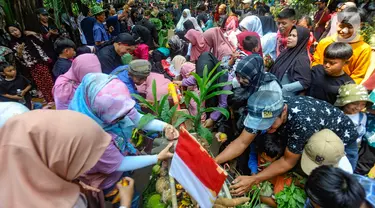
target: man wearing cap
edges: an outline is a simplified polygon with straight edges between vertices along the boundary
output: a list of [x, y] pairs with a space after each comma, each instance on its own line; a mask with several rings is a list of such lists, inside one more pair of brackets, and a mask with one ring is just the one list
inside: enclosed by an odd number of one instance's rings
[[104, 73], [109, 74], [116, 68], [122, 65], [122, 61], [121, 58], [124, 54], [129, 53], [133, 53], [136, 44], [134, 39], [133, 36], [128, 33], [120, 33], [115, 39], [113, 44], [104, 47], [98, 51], [97, 55], [101, 64], [103, 74]]
[[110, 40], [110, 37], [103, 23], [107, 20], [106, 19], [105, 10], [99, 6], [93, 6], [91, 10], [92, 15], [95, 17], [96, 21], [93, 28], [93, 33], [95, 44], [96, 45], [98, 46], [105, 42]]
[[48, 11], [44, 8], [39, 8], [37, 11], [38, 18], [40, 22], [41, 28], [41, 33], [46, 40], [50, 40], [52, 43], [56, 40], [59, 35], [58, 29], [57, 28], [54, 24], [50, 24], [49, 19], [49, 15]]
[[308, 175], [316, 168], [323, 165], [330, 165], [341, 169], [351, 174], [353, 173], [353, 169], [349, 161], [345, 155], [345, 149], [343, 141], [332, 131], [328, 129], [324, 129], [316, 133], [311, 136], [304, 148], [301, 159], [301, 167], [305, 174]]
[[321, 36], [325, 30], [325, 26], [327, 22], [331, 19], [331, 16], [329, 11], [327, 7], [327, 0], [317, 0], [315, 3], [318, 8], [318, 10], [314, 16], [314, 26], [315, 24], [314, 31], [314, 36], [316, 40], [319, 40]]
[[355, 125], [342, 111], [323, 101], [320, 101], [310, 97], [305, 96], [289, 97], [281, 98], [277, 92], [269, 91], [259, 91], [251, 95], [247, 102], [248, 114], [244, 122], [245, 128], [239, 137], [235, 140], [220, 154], [214, 159], [220, 164], [229, 161], [241, 155], [259, 133], [263, 132], [273, 133], [277, 132], [282, 138], [288, 138], [286, 150], [283, 157], [273, 163], [263, 171], [256, 175], [252, 176], [241, 176], [234, 180], [234, 185], [231, 186], [233, 195], [241, 195], [247, 192], [251, 188], [253, 184], [258, 184], [263, 181], [282, 174], [290, 170], [296, 165], [300, 158], [306, 143], [307, 143], [312, 135], [324, 129], [328, 129], [332, 131], [341, 139], [345, 146], [345, 151], [349, 160], [355, 164], [358, 156], [357, 152], [352, 150], [357, 150], [356, 139], [358, 135]]

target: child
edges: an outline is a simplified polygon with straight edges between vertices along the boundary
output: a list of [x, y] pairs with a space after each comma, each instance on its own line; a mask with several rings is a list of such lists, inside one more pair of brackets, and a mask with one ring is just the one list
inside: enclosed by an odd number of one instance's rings
[[58, 38], [54, 44], [54, 49], [59, 56], [59, 57], [54, 66], [52, 71], [55, 79], [59, 76], [66, 73], [70, 68], [72, 63], [72, 59], [74, 58], [76, 54], [75, 49], [76, 47], [73, 41], [67, 38]]
[[372, 105], [373, 103], [369, 98], [366, 88], [361, 85], [351, 84], [348, 84], [341, 86], [339, 90], [339, 94], [336, 101], [334, 105], [340, 107], [345, 114], [350, 117], [354, 124], [356, 125], [359, 136], [357, 139], [357, 143], [359, 146], [362, 141], [362, 137], [366, 134], [366, 129], [367, 115], [361, 111], [365, 109], [367, 105], [368, 106]]
[[286, 143], [280, 138], [275, 134], [265, 134], [258, 136], [256, 139], [256, 144], [254, 143], [251, 144], [250, 156], [248, 164], [250, 171], [251, 169], [251, 174], [254, 175], [279, 158], [283, 155], [286, 147]]
[[15, 67], [5, 62], [0, 64], [0, 75], [1, 73], [0, 82], [0, 90], [1, 100], [4, 101], [8, 101], [19, 102], [23, 104], [30, 109], [31, 109], [31, 96], [29, 92], [31, 88], [31, 82], [21, 75], [17, 74], [17, 71]]
[[259, 49], [260, 49], [259, 45], [259, 41], [258, 41], [257, 37], [253, 36], [247, 36], [243, 41], [243, 49], [246, 51], [248, 51], [252, 53], [259, 53]]
[[324, 54], [324, 65], [317, 65], [312, 68], [312, 82], [310, 88], [307, 92], [307, 95], [334, 104], [336, 100], [340, 86], [349, 83], [354, 83], [353, 79], [343, 71], [343, 67], [347, 66], [351, 57], [353, 53], [352, 48], [349, 44], [340, 42], [333, 42], [325, 49]]

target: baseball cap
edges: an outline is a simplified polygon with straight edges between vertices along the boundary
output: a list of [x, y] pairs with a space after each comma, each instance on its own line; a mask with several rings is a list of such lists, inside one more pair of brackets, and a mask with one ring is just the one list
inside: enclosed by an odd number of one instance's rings
[[128, 33], [122, 33], [120, 34], [116, 37], [114, 41], [115, 43], [119, 43], [126, 44], [130, 46], [136, 45], [136, 43], [132, 35]]
[[311, 136], [308, 142], [305, 146], [302, 154], [301, 163], [302, 170], [308, 175], [316, 168], [322, 165], [332, 165], [338, 167], [339, 162], [341, 158], [345, 156], [344, 144], [340, 138], [332, 131], [328, 129], [324, 129], [316, 133]]
[[284, 101], [281, 92], [269, 91], [258, 91], [251, 95], [248, 100], [247, 107], [248, 113], [245, 119], [244, 124], [247, 128], [258, 130], [267, 130], [272, 126], [276, 119], [282, 112], [284, 105]]
[[253, 1], [251, 0], [243, 0], [242, 3], [245, 4], [249, 4]]
[[47, 10], [44, 8], [40, 8], [38, 9], [37, 10], [37, 14], [48, 15], [49, 14]]

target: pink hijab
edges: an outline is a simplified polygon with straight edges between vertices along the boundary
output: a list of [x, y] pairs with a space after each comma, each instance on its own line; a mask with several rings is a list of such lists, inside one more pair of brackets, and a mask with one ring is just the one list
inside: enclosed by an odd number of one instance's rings
[[207, 52], [210, 51], [210, 47], [207, 44], [204, 38], [202, 33], [198, 31], [194, 30], [190, 30], [186, 33], [185, 38], [192, 44], [190, 60], [193, 61], [199, 60], [198, 59], [198, 58], [203, 52]]
[[160, 100], [162, 96], [167, 94], [169, 93], [168, 88], [168, 84], [172, 82], [170, 80], [165, 78], [163, 74], [162, 74], [151, 72], [146, 81], [141, 85], [137, 85], [137, 91], [141, 94], [146, 94], [146, 99], [151, 101], [155, 99], [154, 98], [152, 92], [152, 86], [153, 80], [155, 80], [157, 88], [156, 87], [157, 93], [156, 92], [157, 100]]
[[231, 55], [233, 53], [233, 49], [229, 41], [225, 38], [223, 33], [219, 27], [214, 27], [216, 28], [211, 28], [207, 30], [207, 31], [203, 33], [203, 37], [205, 38], [206, 42], [208, 45], [212, 50], [213, 54], [219, 61], [225, 56]]
[[53, 94], [57, 110], [63, 110], [68, 109], [69, 104], [72, 99], [77, 88], [81, 82], [84, 76], [89, 73], [102, 73], [101, 66], [99, 60], [96, 55], [92, 54], [82, 54], [73, 60], [71, 68], [64, 74], [58, 77], [53, 88], [52, 93]]

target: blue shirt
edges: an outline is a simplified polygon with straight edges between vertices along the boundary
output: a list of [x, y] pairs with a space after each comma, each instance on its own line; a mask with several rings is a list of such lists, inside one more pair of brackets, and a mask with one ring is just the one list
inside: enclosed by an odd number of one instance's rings
[[92, 46], [95, 45], [94, 37], [93, 32], [93, 28], [95, 23], [97, 22], [95, 18], [91, 17], [87, 17], [83, 19], [80, 24], [85, 37], [87, 42], [87, 44]]
[[104, 26], [104, 24], [96, 22], [94, 25], [93, 29], [94, 41], [96, 42], [109, 41], [109, 37], [106, 30]]

